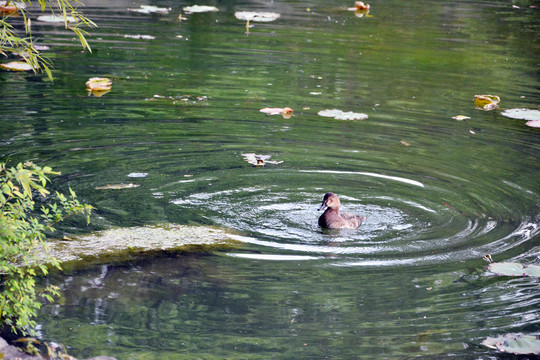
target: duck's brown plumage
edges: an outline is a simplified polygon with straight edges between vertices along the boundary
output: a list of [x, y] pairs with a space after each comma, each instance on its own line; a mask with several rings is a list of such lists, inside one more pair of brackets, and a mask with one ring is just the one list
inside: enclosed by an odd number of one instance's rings
[[318, 223], [320, 227], [331, 229], [339, 229], [343, 228], [356, 229], [362, 224], [364, 218], [348, 212], [339, 212], [340, 205], [340, 201], [336, 194], [329, 192], [324, 195], [322, 204], [317, 210], [322, 210], [326, 208], [325, 212], [319, 217]]

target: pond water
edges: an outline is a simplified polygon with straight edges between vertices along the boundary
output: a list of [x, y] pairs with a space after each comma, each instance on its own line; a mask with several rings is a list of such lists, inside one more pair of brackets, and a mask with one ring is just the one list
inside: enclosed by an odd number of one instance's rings
[[[1, 72], [0, 156], [13, 162], [31, 160], [63, 172], [53, 180], [55, 190], [74, 189], [82, 200], [98, 208], [89, 228], [75, 221], [61, 229], [69, 234], [107, 228], [163, 223], [216, 225], [242, 235], [245, 242], [238, 250], [169, 255], [67, 270], [42, 280], [62, 287], [59, 302], [45, 305], [37, 318], [42, 339], [64, 343], [76, 358], [108, 354], [120, 359], [267, 358], [297, 359], [350, 358], [374, 359], [433, 358], [485, 359], [500, 356], [480, 344], [485, 337], [514, 333], [540, 334], [540, 295], [538, 279], [498, 277], [488, 272], [482, 256], [490, 253], [497, 261], [540, 262], [539, 130], [494, 111], [475, 110], [472, 99], [477, 93], [501, 96], [500, 109], [539, 108], [540, 10], [529, 7], [534, 1], [495, 2], [483, 1], [372, 1], [370, 13], [362, 18], [345, 9], [353, 4], [336, 1], [213, 1], [219, 12], [184, 15], [187, 19], [178, 22], [178, 15], [189, 2], [152, 0], [151, 5], [172, 8], [168, 14], [143, 14], [126, 10], [147, 3], [138, 1], [88, 1], [83, 11], [100, 26], [89, 40], [94, 53], [83, 53], [73, 35], [59, 26], [33, 21], [33, 27], [54, 63], [55, 82], [51, 84], [41, 75]], [[359, 230], [323, 231], [317, 226], [318, 207], [327, 190], [339, 194], [343, 209], [367, 217]], [[273, 11], [282, 14], [275, 22], [253, 23], [247, 35], [245, 22], [235, 18], [234, 11]], [[113, 79], [112, 91], [100, 97], [87, 96], [84, 83], [96, 75]], [[343, 121], [316, 115], [327, 108], [368, 114], [367, 120]], [[256, 168], [243, 160], [242, 153], [270, 154], [278, 163]], [[259, 112], [262, 107], [293, 107], [291, 119]], [[141, 186], [122, 190], [95, 190], [103, 185], [132, 182]], [[136, 39], [124, 35], [149, 35], [156, 39]], [[461, 122], [451, 118], [457, 114], [471, 117]]]

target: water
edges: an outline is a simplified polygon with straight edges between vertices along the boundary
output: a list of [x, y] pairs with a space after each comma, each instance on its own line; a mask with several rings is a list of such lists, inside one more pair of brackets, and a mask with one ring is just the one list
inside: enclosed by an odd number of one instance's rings
[[[82, 358], [106, 353], [122, 359], [235, 358], [439, 358], [484, 359], [500, 356], [480, 343], [487, 337], [513, 332], [540, 334], [538, 279], [512, 279], [490, 275], [481, 257], [489, 253], [498, 261], [539, 262], [539, 131], [517, 120], [473, 109], [474, 94], [500, 95], [502, 108], [538, 108], [539, 15], [526, 0], [511, 4], [495, 2], [373, 2], [370, 17], [357, 18], [341, 2], [217, 2], [218, 13], [189, 15], [185, 21], [176, 21], [184, 3], [157, 1], [153, 5], [172, 8], [169, 15], [127, 13], [143, 2], [91, 2], [85, 7], [85, 13], [100, 25], [91, 40], [94, 54], [82, 53], [70, 33], [47, 24], [33, 23], [34, 32], [47, 31], [40, 40], [49, 47], [56, 71], [54, 85], [32, 74], [0, 73], [0, 96], [3, 100], [0, 154], [12, 161], [33, 160], [63, 172], [55, 179], [54, 189], [74, 188], [80, 198], [98, 208], [90, 228], [74, 222], [61, 229], [69, 234], [117, 226], [137, 226], [156, 223], [207, 224], [220, 226], [244, 235], [245, 247], [227, 252], [170, 255], [56, 273], [43, 281], [62, 286], [59, 302], [45, 305], [38, 318], [42, 338], [67, 344], [72, 355]], [[326, 191], [338, 192], [345, 210], [368, 217], [360, 230], [322, 231], [317, 227], [317, 209]], [[232, 15], [240, 9], [281, 12], [279, 21], [255, 24], [246, 37], [245, 23]], [[83, 83], [93, 75], [113, 78], [113, 90], [100, 98], [86, 96]], [[317, 111], [332, 108], [369, 114], [367, 121], [343, 121], [317, 116]], [[243, 161], [242, 154], [255, 152], [283, 162], [256, 168]], [[262, 107], [293, 107], [294, 117], [287, 119], [258, 112]], [[132, 182], [142, 186], [119, 191], [98, 191], [94, 187]], [[154, 40], [124, 38], [125, 34], [156, 36]], [[458, 114], [472, 117], [461, 122], [451, 119]], [[147, 173], [147, 177], [128, 177], [130, 173]]]

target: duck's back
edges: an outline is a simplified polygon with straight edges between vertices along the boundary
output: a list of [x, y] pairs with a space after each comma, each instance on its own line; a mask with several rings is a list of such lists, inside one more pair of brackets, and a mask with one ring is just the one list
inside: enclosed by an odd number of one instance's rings
[[356, 229], [361, 225], [364, 218], [358, 216], [354, 214], [346, 212], [338, 212], [332, 209], [327, 209], [319, 218], [318, 223], [320, 227], [331, 229], [339, 229], [343, 228]]
[[359, 227], [362, 223], [364, 219], [364, 218], [354, 214], [347, 212], [342, 212], [338, 214], [343, 218], [345, 225], [344, 227], [347, 228], [355, 229]]

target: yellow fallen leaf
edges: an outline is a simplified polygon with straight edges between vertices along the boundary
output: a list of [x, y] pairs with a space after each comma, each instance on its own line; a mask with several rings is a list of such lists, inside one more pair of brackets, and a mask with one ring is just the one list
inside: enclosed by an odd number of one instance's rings
[[112, 86], [112, 82], [111, 80], [107, 78], [94, 77], [90, 79], [86, 82], [86, 86], [89, 91], [110, 91]]
[[470, 119], [470, 117], [462, 115], [455, 115], [457, 116], [453, 116], [452, 118], [458, 121], [467, 120], [465, 119]]
[[487, 111], [492, 110], [497, 108], [500, 101], [500, 97], [495, 95], [475, 95], [474, 100], [474, 104], [476, 108]]
[[411, 144], [409, 142], [402, 140], [401, 139], [400, 143], [405, 146], [410, 146]]

